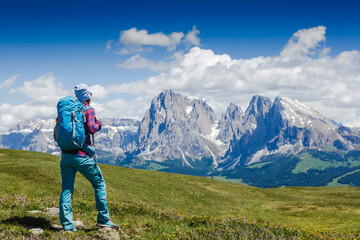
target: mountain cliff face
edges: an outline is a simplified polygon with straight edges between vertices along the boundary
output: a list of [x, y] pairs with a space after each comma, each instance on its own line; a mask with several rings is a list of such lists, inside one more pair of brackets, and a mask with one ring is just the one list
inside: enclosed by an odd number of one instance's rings
[[175, 159], [182, 160], [182, 165], [192, 168], [195, 161], [200, 161], [204, 158], [211, 158], [214, 166], [217, 166], [222, 151], [225, 146], [222, 142], [216, 139], [218, 132], [216, 128], [217, 124], [214, 112], [206, 102], [199, 100], [192, 100], [170, 90], [165, 90], [157, 97], [152, 100], [150, 108], [145, 114], [139, 129], [139, 145], [135, 155], [146, 160], [151, 160], [159, 162]]
[[34, 151], [52, 153], [57, 154], [59, 151], [53, 140], [53, 128], [55, 125], [55, 120], [42, 120], [38, 119], [38, 120], [27, 121], [21, 122], [12, 128], [10, 128], [8, 133], [2, 134], [0, 140], [0, 148], [6, 148], [17, 149]]
[[261, 147], [264, 143], [266, 137], [266, 133], [263, 129], [267, 129], [265, 119], [272, 105], [271, 99], [265, 97], [256, 95], [251, 100], [248, 107], [245, 112], [241, 121], [240, 130], [240, 134], [231, 139], [228, 150], [224, 157], [220, 167], [225, 169], [232, 168], [239, 164], [243, 164], [242, 159], [254, 152]]
[[360, 145], [360, 133], [359, 129], [352, 129], [344, 126], [340, 126], [337, 130], [338, 133], [346, 140], [352, 143], [352, 144], [357, 146]]
[[334, 142], [338, 140], [347, 146], [342, 147], [340, 150], [351, 150], [351, 145], [338, 134], [336, 126], [319, 113], [297, 100], [294, 100], [290, 98], [281, 97], [277, 97], [271, 110], [268, 117], [268, 125], [275, 126], [269, 130], [269, 141], [267, 144], [267, 149], [271, 151], [279, 148], [284, 145], [289, 145], [300, 144], [304, 147], [324, 149], [334, 145]]
[[230, 104], [227, 108], [224, 114], [222, 114], [222, 115], [217, 128], [219, 132], [219, 133], [217, 138], [221, 141], [227, 144], [229, 144], [232, 139], [239, 139], [242, 134], [244, 133], [244, 129], [243, 125], [247, 124], [245, 123], [244, 113], [240, 107], [233, 103], [230, 103]]
[[[349, 151], [347, 150], [359, 149], [359, 131], [343, 127], [338, 128], [329, 120], [328, 120], [318, 112], [298, 100], [285, 97], [277, 97], [272, 105], [268, 100], [266, 104], [262, 105], [264, 110], [255, 118], [257, 123], [256, 128], [249, 134], [244, 134], [238, 139], [233, 139], [221, 167], [228, 169], [234, 168], [238, 165], [250, 164], [260, 161], [261, 157], [267, 155], [276, 153], [287, 154], [295, 154], [306, 148], [331, 151], [338, 150]], [[250, 103], [248, 110], [255, 104]]]
[[139, 121], [132, 119], [121, 119], [104, 118], [100, 120], [102, 121], [102, 128], [100, 132], [95, 135], [95, 144], [96, 148], [101, 150], [110, 152], [116, 155], [127, 152], [135, 150], [138, 144], [138, 129], [140, 125]]

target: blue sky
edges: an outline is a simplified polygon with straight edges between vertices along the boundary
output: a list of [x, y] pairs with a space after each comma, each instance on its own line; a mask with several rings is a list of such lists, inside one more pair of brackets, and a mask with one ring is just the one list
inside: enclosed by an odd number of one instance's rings
[[[124, 89], [139, 88], [153, 86], [149, 82], [152, 77], [165, 86], [170, 87], [190, 97], [206, 98], [219, 115], [231, 100], [245, 108], [251, 94], [263, 94], [273, 98], [278, 94], [296, 97], [321, 111], [324, 115], [353, 126], [360, 126], [360, 120], [350, 120], [358, 117], [359, 106], [356, 105], [357, 99], [349, 89], [335, 94], [329, 88], [322, 93], [334, 98], [304, 96], [297, 83], [302, 76], [290, 83], [286, 83], [287, 89], [277, 82], [265, 89], [258, 89], [256, 85], [247, 85], [246, 90], [238, 88], [245, 98], [238, 98], [236, 93], [227, 94], [227, 98], [205, 86], [200, 86], [196, 80], [188, 79], [186, 86], [169, 83], [174, 77], [169, 73], [178, 66], [183, 66], [185, 55], [193, 62], [194, 56], [208, 54], [205, 50], [211, 50], [209, 57], [200, 59], [213, 59], [221, 64], [229, 60], [220, 56], [226, 54], [237, 67], [244, 67], [236, 60], [247, 60], [258, 63], [258, 57], [269, 57], [274, 61], [285, 48], [293, 35], [299, 31], [324, 26], [326, 30], [317, 28], [317, 39], [307, 47], [312, 51], [306, 52], [314, 66], [320, 62], [327, 60], [333, 64], [334, 60], [349, 62], [354, 61], [355, 70], [348, 66], [345, 74], [338, 71], [333, 75], [347, 76], [353, 80], [345, 85], [356, 85], [358, 77], [358, 51], [360, 51], [360, 19], [358, 13], [360, 9], [360, 1], [294, 1], [290, 0], [268, 1], [143, 1], [136, 0], [114, 1], [78, 1], [34, 0], [30, 1], [0, 0], [0, 118], [4, 123], [2, 131], [18, 120], [53, 117], [54, 112], [47, 114], [50, 102], [46, 96], [42, 102], [32, 95], [37, 87], [28, 89], [32, 82], [49, 81], [48, 88], [58, 88], [58, 94], [53, 94], [55, 98], [65, 94], [70, 94], [74, 85], [83, 82], [91, 86], [102, 96], [96, 99], [99, 112], [106, 116], [113, 117], [112, 111], [119, 117], [140, 117], [151, 99], [159, 89], [155, 87], [150, 91], [142, 90], [138, 92]], [[183, 33], [181, 40], [162, 46], [147, 42], [134, 42], [129, 38], [126, 43], [118, 38], [135, 27], [133, 38], [139, 37], [140, 31], [145, 29], [147, 38], [158, 37], [167, 38], [173, 33]], [[23, 117], [19, 116], [20, 109], [25, 109], [28, 103], [40, 107], [44, 110]], [[330, 77], [318, 83], [323, 85], [332, 82], [338, 89], [342, 87], [341, 81]], [[346, 61], [337, 57], [343, 53], [355, 51]], [[346, 99], [341, 102], [335, 102], [342, 94], [351, 95], [352, 99]], [[193, 42], [186, 41], [186, 37], [192, 30], [194, 34]], [[305, 42], [311, 38], [312, 31], [308, 31], [308, 35], [301, 35]], [[132, 49], [129, 54], [119, 54], [124, 48]], [[205, 82], [208, 71], [198, 78]], [[253, 76], [244, 76], [245, 82], [249, 83]], [[319, 57], [324, 49], [330, 49], [325, 52], [326, 58]], [[303, 68], [309, 65], [297, 62], [299, 68]], [[109, 104], [116, 111], [105, 110]], [[277, 72], [273, 69], [266, 68], [266, 72]], [[341, 112], [346, 118], [335, 117]], [[232, 75], [226, 70], [225, 78]], [[162, 66], [155, 71], [153, 66]], [[194, 47], [204, 51], [196, 52]], [[121, 90], [109, 91], [109, 88]], [[45, 90], [37, 94], [46, 94]], [[315, 48], [318, 53], [311, 53]], [[198, 69], [190, 68], [193, 72]]]

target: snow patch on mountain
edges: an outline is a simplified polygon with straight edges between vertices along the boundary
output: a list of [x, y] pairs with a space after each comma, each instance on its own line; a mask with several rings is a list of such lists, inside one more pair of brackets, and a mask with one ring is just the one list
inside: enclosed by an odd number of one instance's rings
[[189, 116], [192, 110], [193, 110], [193, 106], [187, 106], [186, 108], [186, 112]]

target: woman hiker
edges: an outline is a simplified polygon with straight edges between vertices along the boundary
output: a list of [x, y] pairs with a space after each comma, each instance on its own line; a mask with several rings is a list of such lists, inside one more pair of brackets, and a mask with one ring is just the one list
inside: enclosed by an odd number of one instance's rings
[[[97, 226], [102, 227], [108, 227], [116, 229], [120, 229], [118, 225], [114, 224], [110, 218], [106, 197], [106, 188], [105, 181], [99, 167], [96, 163], [96, 159], [80, 149], [75, 151], [62, 151], [60, 167], [61, 167], [62, 185], [62, 190], [59, 207], [60, 211], [60, 220], [64, 230], [67, 231], [76, 231], [73, 220], [73, 213], [71, 205], [71, 200], [74, 189], [74, 184], [76, 172], [79, 172], [89, 180], [95, 191], [96, 207], [98, 211], [97, 222]], [[90, 105], [92, 94], [86, 84], [80, 84], [75, 87], [75, 95], [79, 101], [83, 103], [85, 107], [85, 116], [86, 120], [85, 125], [85, 133], [87, 136], [85, 143], [92, 146], [93, 142], [91, 142], [90, 135], [93, 135], [101, 129], [101, 123], [97, 118], [94, 110]]]

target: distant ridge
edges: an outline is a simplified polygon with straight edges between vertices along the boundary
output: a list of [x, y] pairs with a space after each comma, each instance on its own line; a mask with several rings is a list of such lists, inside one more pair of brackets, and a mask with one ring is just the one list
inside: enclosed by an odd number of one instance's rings
[[[260, 108], [266, 110], [256, 116], [256, 128], [253, 132], [249, 132], [232, 141], [228, 152], [225, 157], [228, 161], [225, 161], [224, 168], [233, 168], [237, 165], [249, 164], [261, 161], [261, 157], [270, 154], [296, 154], [305, 149], [315, 149], [325, 151], [346, 151], [360, 149], [360, 133], [358, 130], [335, 126], [333, 122], [327, 119], [318, 112], [298, 100], [285, 97], [277, 97], [273, 104], [267, 99]], [[248, 109], [252, 109], [255, 101], [251, 101]]]

